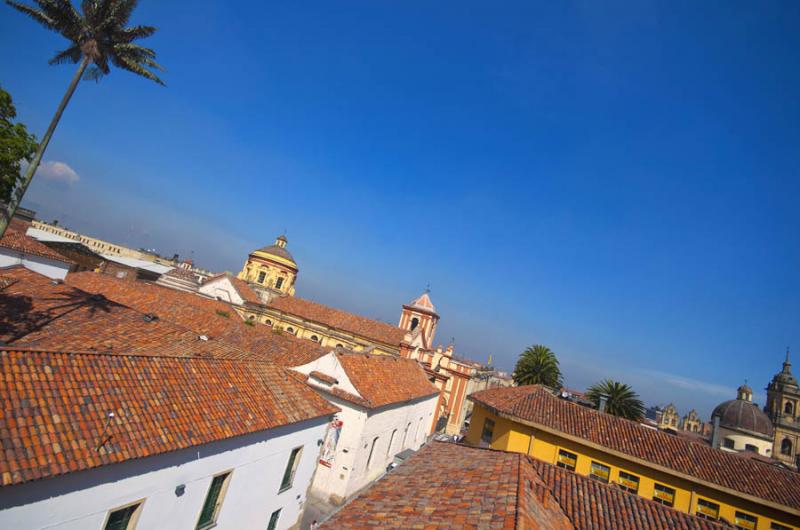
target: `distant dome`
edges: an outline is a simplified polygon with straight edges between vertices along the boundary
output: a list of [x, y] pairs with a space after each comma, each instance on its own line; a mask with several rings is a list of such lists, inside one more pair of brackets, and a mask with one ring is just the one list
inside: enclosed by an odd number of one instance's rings
[[756, 405], [749, 401], [741, 399], [734, 399], [722, 403], [715, 408], [711, 415], [712, 419], [719, 417], [720, 427], [734, 430], [743, 431], [764, 437], [772, 438], [773, 432], [773, 426], [770, 420], [764, 412]]
[[290, 262], [296, 267], [296, 263], [291, 253], [286, 249], [287, 239], [284, 235], [281, 235], [276, 239], [275, 244], [259, 249], [255, 252], [260, 253], [267, 254], [281, 258]]

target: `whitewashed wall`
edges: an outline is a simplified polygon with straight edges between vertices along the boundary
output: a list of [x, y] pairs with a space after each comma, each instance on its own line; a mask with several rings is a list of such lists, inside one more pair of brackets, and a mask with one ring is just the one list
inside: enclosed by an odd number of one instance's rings
[[53, 279], [64, 279], [70, 269], [70, 265], [62, 262], [28, 254], [17, 252], [4, 248], [0, 248], [0, 268], [16, 265], [22, 265], [28, 269]]
[[244, 301], [235, 288], [232, 283], [226, 276], [207, 283], [201, 284], [198, 290], [200, 293], [213, 298], [217, 298], [238, 305], [243, 305]]
[[[136, 530], [165, 529], [191, 529], [195, 527], [213, 476], [232, 469], [232, 474], [216, 525], [218, 530], [265, 529], [272, 512], [282, 508], [278, 528], [286, 529], [297, 522], [319, 455], [319, 442], [323, 437], [330, 419], [327, 417], [169, 453], [0, 489], [0, 529], [22, 530], [43, 528], [65, 530], [101, 529], [110, 510], [144, 498], [144, 502]], [[304, 449], [292, 488], [279, 494], [280, 484], [292, 449], [302, 445]], [[183, 484], [186, 490], [180, 497], [175, 494], [176, 487]]]

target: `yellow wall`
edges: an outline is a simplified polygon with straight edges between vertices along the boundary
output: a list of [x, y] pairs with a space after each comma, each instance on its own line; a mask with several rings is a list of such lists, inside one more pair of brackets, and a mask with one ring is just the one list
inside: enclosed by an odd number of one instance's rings
[[495, 421], [491, 445], [495, 449], [524, 453], [551, 464], [555, 464], [559, 448], [578, 455], [575, 472], [588, 476], [592, 460], [611, 468], [610, 483], [616, 483], [619, 479], [619, 472], [624, 471], [640, 478], [638, 495], [652, 499], [656, 482], [676, 490], [674, 509], [693, 514], [697, 511], [697, 498], [704, 498], [720, 505], [720, 517], [733, 523], [736, 510], [758, 517], [758, 530], [769, 530], [772, 520], [797, 529], [800, 525], [800, 518], [715, 489], [706, 483], [674, 476], [640, 464], [545, 431], [539, 430], [496, 415], [475, 403], [470, 426], [466, 438], [468, 444], [479, 445], [485, 419], [489, 418]]

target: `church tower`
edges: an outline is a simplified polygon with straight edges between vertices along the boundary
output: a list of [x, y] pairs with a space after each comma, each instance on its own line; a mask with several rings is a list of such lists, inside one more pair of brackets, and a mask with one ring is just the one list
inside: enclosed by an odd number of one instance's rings
[[426, 290], [423, 294], [409, 304], [403, 305], [400, 321], [398, 327], [421, 337], [422, 341], [422, 347], [426, 349], [431, 349], [435, 335], [439, 317], [429, 297], [429, 291]]
[[294, 295], [295, 290], [294, 286], [298, 271], [298, 267], [291, 253], [286, 249], [287, 239], [283, 234], [276, 239], [275, 244], [253, 251], [248, 257], [238, 278], [252, 284], [265, 288], [278, 295]]
[[775, 431], [772, 456], [792, 465], [798, 465], [800, 458], [800, 414], [797, 409], [800, 404], [800, 387], [797, 380], [791, 371], [791, 367], [788, 348], [781, 372], [776, 374], [767, 387], [767, 403], [764, 410], [774, 425]]

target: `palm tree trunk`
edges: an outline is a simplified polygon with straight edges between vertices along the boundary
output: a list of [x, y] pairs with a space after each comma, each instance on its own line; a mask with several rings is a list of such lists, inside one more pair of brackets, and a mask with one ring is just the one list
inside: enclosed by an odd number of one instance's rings
[[88, 56], [84, 55], [74, 76], [54, 115], [46, 132], [40, 143], [33, 159], [27, 168], [21, 182], [14, 191], [8, 204], [5, 208], [0, 207], [0, 238], [2, 238], [7, 228], [9, 223], [21, 201], [40, 163], [54, 131], [82, 76], [84, 71], [88, 65], [90, 60]]

